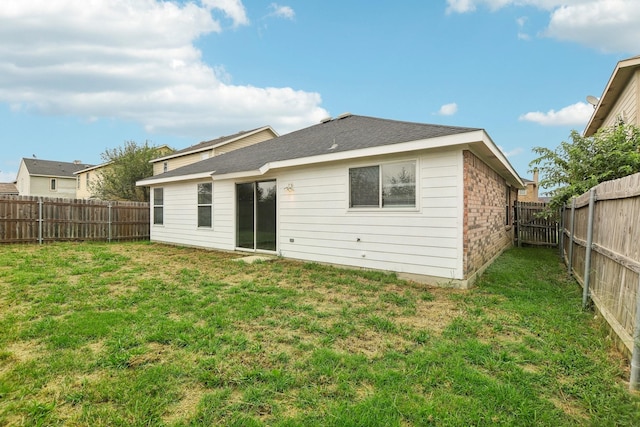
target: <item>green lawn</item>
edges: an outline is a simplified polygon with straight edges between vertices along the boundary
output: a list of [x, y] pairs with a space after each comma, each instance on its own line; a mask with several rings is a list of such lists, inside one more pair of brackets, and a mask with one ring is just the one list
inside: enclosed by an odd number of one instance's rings
[[455, 426], [510, 425], [553, 426], [580, 425], [611, 426], [640, 425], [640, 395], [627, 391], [628, 363], [614, 351], [599, 318], [581, 310], [581, 290], [567, 275], [554, 251], [542, 249], [512, 249], [499, 258], [472, 291], [430, 288], [378, 272], [360, 272], [280, 259], [249, 265], [232, 260], [239, 255], [143, 243], [120, 244], [76, 243], [35, 246], [0, 246], [0, 425], [56, 426], [210, 426], [214, 425], [341, 426]]

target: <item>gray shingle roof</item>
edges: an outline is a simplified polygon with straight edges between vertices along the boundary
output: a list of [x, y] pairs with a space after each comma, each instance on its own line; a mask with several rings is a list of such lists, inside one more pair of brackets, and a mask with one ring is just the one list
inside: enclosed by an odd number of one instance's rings
[[408, 122], [353, 115], [349, 115], [343, 118], [338, 118], [271, 139], [248, 147], [236, 150], [145, 179], [147, 180], [176, 177], [211, 172], [215, 175], [256, 170], [269, 162], [288, 160], [387, 145], [475, 131], [480, 129]]
[[24, 163], [30, 175], [38, 175], [75, 178], [74, 176], [74, 172], [91, 167], [92, 165], [81, 163], [64, 162], [45, 160], [33, 158], [23, 158]]
[[174, 152], [170, 154], [162, 157], [174, 157], [182, 154], [204, 149], [222, 144], [227, 141], [231, 141], [240, 137], [243, 135], [251, 133], [263, 128], [263, 127], [258, 128], [246, 131], [241, 131], [236, 133], [232, 135], [222, 136], [218, 138], [208, 141], [204, 141]]
[[19, 195], [16, 185], [12, 183], [0, 183], [0, 195]]

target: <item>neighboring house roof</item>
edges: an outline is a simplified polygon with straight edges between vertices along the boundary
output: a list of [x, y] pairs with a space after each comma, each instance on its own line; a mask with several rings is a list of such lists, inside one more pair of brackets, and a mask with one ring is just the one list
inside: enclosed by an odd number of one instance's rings
[[85, 168], [78, 170], [74, 172], [74, 175], [77, 175], [81, 173], [90, 172], [90, 171], [100, 169], [112, 163], [113, 162], [107, 162], [97, 165], [89, 166]]
[[[487, 158], [495, 160], [492, 166], [502, 174], [509, 176], [510, 183], [519, 187], [524, 187], [522, 182], [502, 153], [482, 129], [416, 123], [345, 114], [334, 119], [247, 147], [223, 154], [139, 181], [139, 185], [146, 185], [204, 177], [239, 176], [261, 175], [272, 169], [373, 155], [385, 154], [477, 142], [476, 149], [483, 152]], [[465, 137], [442, 140], [437, 138], [444, 137], [454, 137], [458, 135]], [[401, 143], [417, 143], [408, 146]]]
[[74, 178], [74, 172], [93, 166], [92, 165], [75, 162], [65, 162], [45, 160], [34, 158], [22, 158], [23, 161], [28, 171], [31, 176], [41, 176], [64, 177]]
[[640, 56], [636, 56], [618, 62], [590, 119], [584, 131], [584, 136], [590, 136], [596, 133], [602, 125], [611, 111], [635, 71], [640, 68]]
[[13, 183], [0, 183], [0, 195], [18, 195], [19, 193], [15, 184]]
[[201, 142], [181, 150], [175, 151], [168, 155], [154, 159], [150, 162], [154, 163], [186, 155], [210, 150], [233, 142], [239, 139], [244, 138], [262, 131], [265, 130], [270, 130], [277, 138], [278, 133], [269, 126], [265, 126], [247, 131], [242, 131], [232, 135], [224, 136], [208, 141]]

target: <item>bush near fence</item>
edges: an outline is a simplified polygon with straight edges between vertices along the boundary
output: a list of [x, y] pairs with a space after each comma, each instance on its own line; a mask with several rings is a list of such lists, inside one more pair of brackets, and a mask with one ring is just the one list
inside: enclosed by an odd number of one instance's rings
[[588, 282], [588, 296], [624, 345], [621, 349], [634, 353], [634, 337], [640, 329], [637, 320], [640, 286], [640, 173], [627, 177], [602, 183], [593, 188], [594, 195], [591, 245], [588, 240], [590, 192], [573, 199], [572, 204], [563, 209], [563, 238], [561, 242], [562, 255], [570, 270], [583, 287]]
[[117, 201], [71, 199], [25, 196], [0, 196], [0, 243], [42, 243], [56, 241], [104, 241], [147, 240], [150, 236], [150, 212], [149, 203]]

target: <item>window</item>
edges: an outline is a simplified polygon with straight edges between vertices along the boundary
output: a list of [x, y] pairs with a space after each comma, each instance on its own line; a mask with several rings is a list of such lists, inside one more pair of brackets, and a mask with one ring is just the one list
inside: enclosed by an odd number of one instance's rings
[[91, 173], [87, 172], [86, 177], [86, 186], [87, 190], [89, 189], [90, 185], [90, 174]]
[[518, 191], [518, 195], [525, 196], [527, 195], [527, 189], [519, 189]]
[[198, 200], [198, 204], [197, 208], [198, 212], [198, 227], [212, 227], [212, 183], [197, 184]]
[[350, 207], [361, 208], [416, 207], [416, 161], [393, 163], [349, 169], [350, 200]]
[[77, 182], [77, 189], [80, 189], [81, 181], [80, 175], [78, 175], [76, 180]]
[[163, 162], [163, 172], [167, 172], [168, 170], [168, 162], [164, 161], [166, 162]]
[[161, 225], [163, 224], [163, 188], [154, 188], [153, 193], [153, 207], [154, 205], [153, 216], [154, 224]]
[[52, 191], [56, 191], [57, 185], [57, 180], [55, 178], [51, 178], [50, 181], [50, 190]]

